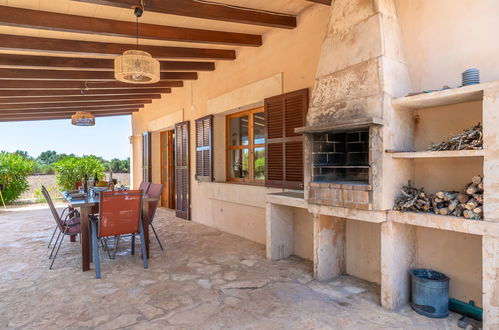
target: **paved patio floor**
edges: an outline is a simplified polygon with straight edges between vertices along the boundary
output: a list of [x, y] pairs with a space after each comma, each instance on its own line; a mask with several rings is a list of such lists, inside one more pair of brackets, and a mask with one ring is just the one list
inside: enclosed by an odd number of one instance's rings
[[62, 328], [133, 329], [218, 329], [222, 328], [247, 329], [457, 329], [457, 314], [443, 320], [433, 320], [420, 316], [407, 307], [396, 313], [383, 310], [379, 305], [379, 286], [346, 276], [327, 283], [316, 282], [311, 275], [311, 264], [298, 258], [293, 258], [271, 263], [266, 260], [264, 246], [191, 222], [177, 219], [170, 210], [159, 210], [155, 222], [166, 251], [162, 253], [156, 241], [152, 241], [150, 268], [144, 271], [139, 255], [131, 256], [129, 252], [130, 242], [122, 242], [115, 260], [110, 260], [102, 253], [102, 280], [94, 279], [95, 271], [81, 272], [79, 244], [65, 241], [52, 271], [47, 269], [49, 265], [47, 244], [54, 227], [48, 208], [34, 207], [0, 212], [0, 328], [58, 329]]

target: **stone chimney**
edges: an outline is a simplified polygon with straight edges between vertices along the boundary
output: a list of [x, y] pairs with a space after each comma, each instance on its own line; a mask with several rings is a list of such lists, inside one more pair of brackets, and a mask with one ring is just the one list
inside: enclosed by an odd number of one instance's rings
[[[394, 142], [390, 140], [390, 123], [395, 111], [391, 107], [392, 99], [404, 96], [411, 90], [407, 66], [403, 54], [402, 38], [394, 0], [335, 0], [331, 8], [331, 17], [327, 34], [323, 44], [316, 76], [316, 81], [307, 118], [307, 126], [298, 130], [306, 134], [305, 177], [305, 185], [309, 187], [313, 177], [314, 169], [312, 163], [314, 158], [310, 153], [317, 138], [312, 135], [319, 133], [328, 133], [351, 128], [369, 130], [369, 166], [370, 209], [385, 209], [390, 202], [382, 200], [384, 150], [390, 148]], [[344, 199], [330, 205], [352, 207], [352, 203], [347, 204]], [[346, 196], [340, 190], [337, 196]]]

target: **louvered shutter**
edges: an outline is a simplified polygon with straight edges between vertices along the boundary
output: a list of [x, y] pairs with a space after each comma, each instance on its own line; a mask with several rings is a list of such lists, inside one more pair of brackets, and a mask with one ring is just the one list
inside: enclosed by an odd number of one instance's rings
[[147, 182], [151, 182], [151, 147], [151, 134], [150, 132], [146, 132], [142, 134], [142, 181]]
[[202, 118], [200, 118], [195, 121], [196, 137], [196, 180], [201, 181], [213, 181], [212, 162], [212, 140], [213, 120], [213, 116], [209, 115]]
[[294, 132], [295, 128], [301, 127], [305, 126], [306, 116], [308, 109], [308, 89], [305, 89], [272, 97], [265, 100], [265, 111], [267, 120], [266, 125], [266, 186], [271, 187], [295, 189], [303, 189], [303, 136]]
[[177, 217], [189, 220], [190, 218], [190, 189], [189, 166], [189, 122], [187, 121], [175, 125], [175, 176], [176, 198], [176, 215]]

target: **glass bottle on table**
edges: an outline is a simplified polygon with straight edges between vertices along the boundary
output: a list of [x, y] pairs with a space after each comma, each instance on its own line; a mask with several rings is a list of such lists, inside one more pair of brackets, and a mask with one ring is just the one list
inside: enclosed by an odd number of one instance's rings
[[99, 181], [97, 173], [95, 173], [94, 180], [94, 187], [97, 187], [97, 185]]
[[83, 185], [84, 191], [86, 194], [88, 191], [88, 175], [85, 174], [84, 179]]

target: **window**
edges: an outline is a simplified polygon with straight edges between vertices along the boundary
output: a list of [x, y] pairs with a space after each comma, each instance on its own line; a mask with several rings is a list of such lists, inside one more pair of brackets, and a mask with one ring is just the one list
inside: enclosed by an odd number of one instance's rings
[[228, 181], [263, 184], [265, 179], [265, 115], [263, 107], [234, 114], [227, 117], [227, 177]]

